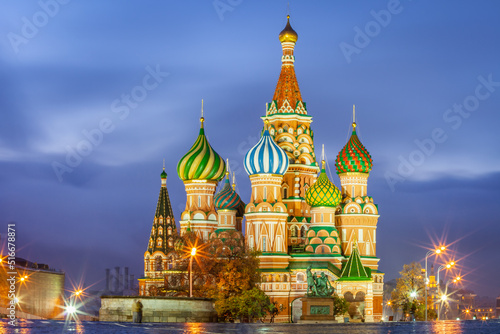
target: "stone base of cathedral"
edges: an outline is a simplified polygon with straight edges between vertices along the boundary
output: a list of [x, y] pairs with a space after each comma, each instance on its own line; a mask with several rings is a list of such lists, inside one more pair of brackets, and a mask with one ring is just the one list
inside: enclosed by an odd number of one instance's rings
[[323, 297], [305, 297], [301, 298], [302, 306], [302, 315], [297, 323], [337, 323], [336, 317], [333, 315], [334, 309], [334, 302], [333, 298]]

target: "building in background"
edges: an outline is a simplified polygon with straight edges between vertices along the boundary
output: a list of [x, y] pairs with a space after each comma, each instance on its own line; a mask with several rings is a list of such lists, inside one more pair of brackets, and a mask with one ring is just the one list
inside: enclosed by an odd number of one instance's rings
[[461, 290], [457, 292], [455, 299], [457, 301], [456, 305], [457, 309], [457, 317], [464, 320], [472, 320], [474, 316], [475, 302], [475, 297], [478, 296], [471, 291], [465, 290]]
[[500, 318], [500, 296], [496, 298], [496, 318]]
[[17, 257], [15, 269], [12, 271], [4, 260], [1, 264], [0, 279], [0, 312], [4, 314], [9, 314], [8, 308], [11, 300], [9, 298], [9, 285], [7, 279], [11, 277], [10, 272], [16, 272], [16, 315], [18, 318], [37, 319], [58, 319], [63, 318], [64, 295], [65, 273], [51, 268], [45, 264], [38, 264]]

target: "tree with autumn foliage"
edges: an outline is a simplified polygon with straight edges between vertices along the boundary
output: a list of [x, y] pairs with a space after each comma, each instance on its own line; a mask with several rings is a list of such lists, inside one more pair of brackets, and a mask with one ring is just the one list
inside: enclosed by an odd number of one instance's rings
[[244, 239], [239, 231], [222, 231], [217, 237], [205, 242], [201, 241], [193, 232], [186, 232], [176, 242], [177, 264], [173, 271], [165, 280], [165, 291], [176, 291], [168, 287], [168, 282], [182, 282], [179, 295], [185, 295], [186, 289], [189, 255], [191, 248], [196, 247], [197, 251], [193, 261], [193, 295], [197, 297], [215, 298], [215, 308], [221, 321], [233, 321], [237, 320], [248, 321], [265, 318], [269, 314], [271, 314], [275, 306], [271, 303], [269, 298], [257, 285], [260, 281], [258, 252], [252, 251], [245, 246]]
[[258, 252], [249, 250], [245, 245], [243, 237], [236, 231], [229, 231], [224, 235], [211, 239], [208, 244], [208, 251], [211, 255], [210, 261], [211, 271], [214, 275], [216, 283], [208, 287], [207, 292], [208, 296], [215, 299], [215, 308], [221, 321], [233, 321], [237, 319], [248, 321], [264, 318], [267, 314], [271, 313], [274, 307], [269, 298], [257, 285], [260, 281], [260, 277]]
[[[396, 284], [396, 288], [391, 293], [391, 297], [392, 301], [391, 306], [395, 313], [399, 310], [401, 310], [405, 319], [407, 314], [413, 319], [420, 320], [425, 320], [425, 278], [422, 272], [421, 264], [417, 262], [412, 262], [412, 263], [404, 265]], [[432, 310], [428, 310], [428, 318], [433, 319], [435, 312]], [[428, 302], [430, 306], [432, 304], [429, 298]]]

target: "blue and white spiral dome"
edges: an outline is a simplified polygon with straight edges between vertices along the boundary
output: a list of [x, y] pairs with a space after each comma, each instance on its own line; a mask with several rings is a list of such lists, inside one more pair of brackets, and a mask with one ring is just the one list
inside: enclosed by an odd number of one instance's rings
[[244, 166], [248, 175], [263, 174], [273, 174], [284, 175], [288, 168], [289, 164], [289, 160], [285, 151], [276, 144], [270, 135], [268, 130], [265, 130], [258, 143], [248, 151], [244, 159]]

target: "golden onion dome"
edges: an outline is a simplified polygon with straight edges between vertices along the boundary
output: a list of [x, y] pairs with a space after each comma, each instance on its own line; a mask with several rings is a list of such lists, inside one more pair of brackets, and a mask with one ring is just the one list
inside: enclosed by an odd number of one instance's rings
[[291, 42], [296, 43], [297, 39], [298, 39], [298, 35], [293, 29], [290, 24], [289, 20], [290, 16], [288, 14], [287, 16], [287, 23], [284, 29], [280, 32], [279, 37], [279, 39], [281, 43], [286, 42]]

